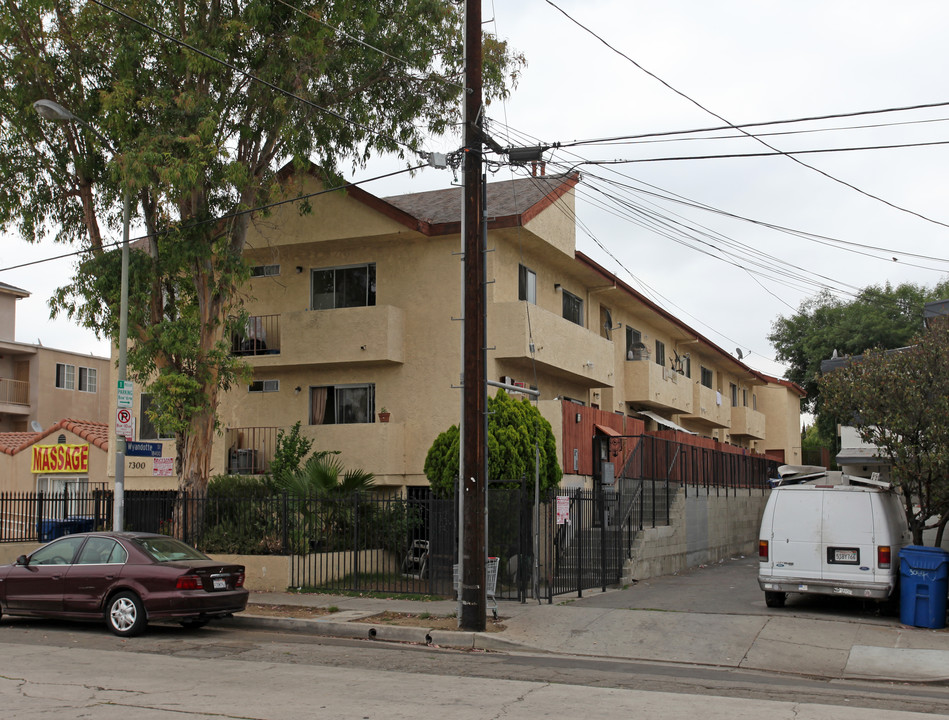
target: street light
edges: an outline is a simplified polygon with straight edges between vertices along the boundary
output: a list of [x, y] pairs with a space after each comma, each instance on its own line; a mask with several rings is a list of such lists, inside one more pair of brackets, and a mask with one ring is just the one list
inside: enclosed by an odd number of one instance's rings
[[[118, 379], [124, 382], [127, 378], [128, 283], [129, 269], [129, 232], [131, 209], [131, 196], [126, 188], [123, 193], [123, 238], [121, 256], [121, 281], [119, 351]], [[116, 440], [113, 530], [119, 532], [124, 529], [124, 492], [126, 437], [117, 435]], [[112, 152], [113, 156], [117, 155], [115, 148], [91, 125], [76, 116], [60, 104], [45, 98], [32, 103], [35, 110], [42, 118], [59, 122], [77, 122], [88, 129]]]

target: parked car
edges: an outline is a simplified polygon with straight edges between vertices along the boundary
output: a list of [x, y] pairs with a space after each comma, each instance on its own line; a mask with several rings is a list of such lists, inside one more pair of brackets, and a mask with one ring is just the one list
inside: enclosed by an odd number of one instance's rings
[[44, 545], [28, 556], [20, 556], [13, 565], [0, 566], [0, 614], [91, 620], [103, 620], [113, 633], [122, 637], [140, 634], [150, 620], [169, 619], [191, 628], [201, 627], [211, 619], [228, 616], [245, 609], [249, 592], [244, 588], [245, 570], [243, 566], [215, 561], [192, 547], [174, 538], [158, 534], [93, 532], [68, 535]]
[[764, 591], [767, 607], [782, 607], [789, 593], [837, 595], [893, 602], [898, 599], [899, 551], [913, 540], [907, 524], [901, 493], [888, 483], [874, 478], [859, 478], [815, 468], [808, 469], [819, 471], [786, 476], [785, 482], [772, 490], [763, 514], [759, 536], [759, 587]]

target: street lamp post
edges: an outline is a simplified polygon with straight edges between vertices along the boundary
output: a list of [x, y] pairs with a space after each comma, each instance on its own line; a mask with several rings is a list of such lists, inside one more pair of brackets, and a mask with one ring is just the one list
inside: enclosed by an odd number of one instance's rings
[[[129, 234], [131, 210], [131, 196], [127, 189], [123, 191], [123, 240], [121, 248], [121, 282], [118, 374], [120, 382], [127, 380], [128, 287], [129, 265]], [[124, 491], [125, 469], [126, 437], [116, 434], [113, 530], [119, 532], [124, 529]], [[34, 109], [43, 118], [60, 122], [77, 122], [90, 130], [115, 155], [117, 154], [114, 148], [94, 127], [76, 116], [60, 104], [50, 100], [42, 99], [33, 103]]]

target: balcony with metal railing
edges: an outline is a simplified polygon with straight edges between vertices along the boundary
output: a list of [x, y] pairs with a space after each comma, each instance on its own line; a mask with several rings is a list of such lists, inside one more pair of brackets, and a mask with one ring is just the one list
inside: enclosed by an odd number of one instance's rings
[[278, 427], [236, 427], [225, 429], [226, 463], [227, 473], [235, 475], [254, 475], [267, 473], [274, 456]]
[[30, 382], [0, 377], [0, 413], [19, 415], [28, 415], [30, 411]]
[[232, 354], [244, 357], [250, 357], [279, 354], [281, 346], [280, 314], [274, 314], [248, 317], [243, 331], [232, 336]]

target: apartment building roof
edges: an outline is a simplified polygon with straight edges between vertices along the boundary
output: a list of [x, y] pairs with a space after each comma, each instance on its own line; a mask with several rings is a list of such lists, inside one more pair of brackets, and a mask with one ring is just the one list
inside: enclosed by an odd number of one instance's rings
[[0, 293], [5, 293], [25, 298], [30, 296], [29, 292], [20, 288], [8, 284], [0, 281]]
[[783, 385], [795, 392], [802, 397], [806, 397], [807, 393], [805, 389], [800, 385], [792, 381], [767, 375], [763, 375], [770, 383]]
[[[551, 205], [576, 185], [580, 175], [573, 173], [569, 175], [555, 175], [524, 178], [488, 184], [486, 212], [489, 218], [489, 229], [522, 225]], [[456, 233], [460, 228], [462, 187], [453, 187], [447, 189], [385, 197], [382, 201], [427, 224], [430, 235]]]
[[745, 372], [765, 384], [770, 380], [767, 376], [753, 369], [680, 320], [676, 317], [647, 298], [590, 258], [577, 250], [575, 254], [577, 260], [587, 266], [620, 289], [633, 297], [639, 302], [653, 312], [679, 328], [694, 339], [699, 340]]
[[0, 452], [9, 455], [14, 455], [24, 450], [48, 436], [61, 430], [67, 430], [105, 451], [108, 451], [110, 429], [108, 424], [91, 421], [75, 419], [63, 419], [45, 430], [38, 432], [6, 432], [0, 433]]

